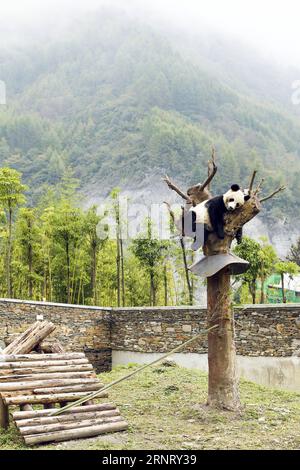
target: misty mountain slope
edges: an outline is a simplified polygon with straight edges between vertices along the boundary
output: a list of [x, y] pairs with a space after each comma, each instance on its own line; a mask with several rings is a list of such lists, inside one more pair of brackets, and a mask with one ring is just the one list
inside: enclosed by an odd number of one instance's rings
[[273, 62], [270, 58], [261, 55], [253, 48], [245, 44], [237, 42], [236, 38], [225, 37], [223, 35], [206, 31], [201, 31], [197, 33], [185, 33], [179, 34], [174, 31], [169, 36], [171, 41], [181, 54], [193, 62], [203, 66], [225, 84], [238, 91], [264, 103], [268, 102], [274, 106], [279, 106], [290, 114], [300, 115], [300, 106], [295, 106], [292, 101], [293, 90], [292, 86], [295, 81], [299, 80], [300, 74], [300, 69], [291, 66], [285, 67]]
[[7, 82], [8, 106], [0, 108], [0, 164], [13, 166], [21, 171], [34, 194], [38, 195], [44, 185], [57, 182], [65, 169], [71, 167], [81, 182], [83, 191], [88, 197], [105, 196], [114, 185], [126, 188], [140, 187], [144, 179], [167, 172], [181, 182], [193, 183], [203, 179], [212, 143], [216, 144], [220, 171], [215, 180], [215, 191], [223, 191], [233, 181], [247, 184], [252, 169], [257, 168], [266, 179], [266, 191], [270, 191], [283, 180], [290, 186], [284, 197], [270, 203], [267, 219], [270, 223], [283, 216], [299, 214], [300, 140], [300, 120], [279, 103], [259, 99], [260, 89], [256, 91], [253, 83], [246, 86], [253, 89], [248, 95], [243, 84], [239, 87], [233, 85], [234, 81], [223, 81], [219, 71], [207, 66], [207, 61], [192, 60], [193, 53], [184, 55], [163, 35], [143, 24], [107, 12], [77, 26], [64, 37], [28, 50], [0, 51], [0, 76]]

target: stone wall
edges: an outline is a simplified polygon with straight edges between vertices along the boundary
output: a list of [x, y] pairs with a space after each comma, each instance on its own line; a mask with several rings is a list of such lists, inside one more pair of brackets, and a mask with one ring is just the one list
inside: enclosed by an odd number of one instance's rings
[[100, 372], [111, 369], [111, 351], [110, 336], [111, 332], [110, 319], [110, 310], [92, 307], [70, 306], [72, 305], [0, 299], [0, 340], [3, 340], [6, 344], [10, 342], [14, 336], [21, 333], [38, 319], [42, 319], [52, 321], [57, 327], [50, 337], [58, 339], [62, 344], [66, 351], [85, 351], [87, 355], [99, 373]]
[[[50, 320], [58, 326], [52, 336], [58, 339], [67, 351], [85, 351], [99, 372], [111, 368], [111, 351], [130, 351], [140, 353], [160, 353], [169, 351], [190, 338], [206, 327], [206, 308], [195, 307], [117, 308], [112, 309], [104, 308], [0, 299], [0, 340], [9, 341], [17, 334], [22, 332], [37, 319], [37, 315], [41, 315], [40, 319]], [[244, 356], [274, 356], [279, 357], [300, 356], [300, 305], [283, 305], [265, 305], [249, 306], [235, 310], [237, 354]], [[205, 336], [182, 351], [185, 352], [205, 354], [207, 350], [207, 341]]]
[[[113, 350], [126, 350], [144, 353], [151, 352], [165, 352], [169, 351], [190, 338], [206, 327], [206, 308], [182, 307], [160, 308], [112, 309], [112, 326], [111, 345]], [[282, 357], [296, 355], [300, 355], [300, 305], [291, 304], [285, 305], [268, 305], [246, 306], [235, 311], [236, 327], [236, 339], [237, 353], [246, 356], [275, 356]], [[207, 353], [207, 341], [205, 336], [187, 347], [183, 352], [202, 353]]]
[[[117, 350], [126, 350], [138, 352], [168, 352], [174, 348], [198, 333], [200, 329], [206, 329], [206, 309], [202, 308], [182, 307], [145, 307], [132, 309], [130, 308], [112, 309], [112, 332], [111, 339], [112, 349]], [[186, 352], [206, 352], [207, 348], [207, 341], [205, 335], [202, 340], [194, 343], [184, 350]]]
[[250, 306], [247, 308], [237, 310], [236, 315], [236, 340], [238, 354], [245, 356], [274, 356], [279, 357], [300, 356], [300, 305], [294, 304], [289, 304], [285, 305], [266, 305]]

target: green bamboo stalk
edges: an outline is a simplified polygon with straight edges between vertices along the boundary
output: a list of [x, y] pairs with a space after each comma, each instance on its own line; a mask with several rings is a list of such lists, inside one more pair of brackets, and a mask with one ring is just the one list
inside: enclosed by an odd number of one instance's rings
[[129, 374], [118, 379], [112, 382], [99, 390], [95, 392], [90, 393], [74, 402], [67, 405], [58, 410], [55, 411], [48, 416], [57, 416], [63, 413], [68, 410], [78, 406], [86, 402], [95, 398], [100, 394], [117, 384], [123, 381], [128, 379], [145, 369], [152, 366], [157, 363], [169, 356], [173, 354], [181, 349], [185, 346], [189, 344], [218, 326], [219, 325], [215, 325], [202, 331], [197, 335], [183, 343], [164, 355], [150, 363], [144, 365]]

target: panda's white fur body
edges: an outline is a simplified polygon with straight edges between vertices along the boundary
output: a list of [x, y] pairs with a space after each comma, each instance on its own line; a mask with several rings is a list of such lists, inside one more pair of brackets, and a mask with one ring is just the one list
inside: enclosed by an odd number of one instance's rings
[[[224, 238], [224, 213], [235, 210], [243, 205], [245, 201], [249, 199], [249, 190], [242, 191], [238, 185], [234, 184], [227, 192], [222, 195], [211, 198], [200, 203], [193, 207], [189, 202], [183, 207], [181, 216], [173, 218], [180, 235], [194, 238], [194, 243], [191, 248], [196, 250], [204, 244], [210, 232], [215, 232], [220, 239]], [[239, 244], [242, 237], [242, 229], [239, 229], [236, 235]]]
[[[190, 209], [193, 215], [192, 231], [195, 233], [194, 243], [192, 247], [195, 250], [205, 243], [210, 232], [215, 232], [219, 239], [223, 239], [225, 235], [224, 232], [224, 214], [235, 210], [243, 206], [244, 202], [250, 198], [249, 191], [242, 191], [238, 184], [233, 184], [230, 190], [220, 196], [215, 197], [201, 203]], [[242, 230], [240, 229], [237, 234], [237, 239], [240, 243], [242, 235]]]
[[201, 223], [207, 225], [208, 228], [212, 229], [212, 226], [211, 226], [209, 214], [206, 205], [207, 201], [203, 201], [203, 202], [190, 209], [190, 211], [195, 213], [196, 214], [196, 218], [195, 222], [197, 223]]
[[[248, 190], [242, 191], [238, 185], [233, 185], [227, 192], [223, 194], [223, 200], [226, 210], [230, 212], [242, 206], [245, 201], [245, 196], [247, 199], [247, 194]], [[207, 229], [212, 231], [213, 229], [211, 222], [208, 208], [209, 206], [208, 201], [203, 201], [203, 202], [189, 209], [196, 214], [196, 223], [206, 224]]]

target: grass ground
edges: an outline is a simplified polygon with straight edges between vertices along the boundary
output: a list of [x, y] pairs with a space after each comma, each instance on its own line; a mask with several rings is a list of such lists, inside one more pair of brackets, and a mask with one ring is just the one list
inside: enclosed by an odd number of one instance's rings
[[[129, 424], [128, 432], [102, 436], [95, 438], [68, 442], [41, 447], [45, 449], [63, 449], [100, 450], [117, 449], [122, 450], [199, 449], [300, 449], [300, 394], [269, 389], [246, 381], [241, 381], [240, 392], [243, 408], [240, 414], [236, 414], [211, 410], [204, 405], [207, 392], [207, 375], [198, 371], [170, 366], [160, 365], [154, 368], [147, 369], [130, 380], [121, 383], [110, 390], [110, 399], [120, 407], [123, 416]], [[7, 432], [0, 432], [0, 450], [11, 449], [26, 449], [12, 424]], [[102, 381], [108, 383], [132, 371], [137, 365], [129, 365], [125, 367], [117, 367], [110, 373], [101, 374]]]

